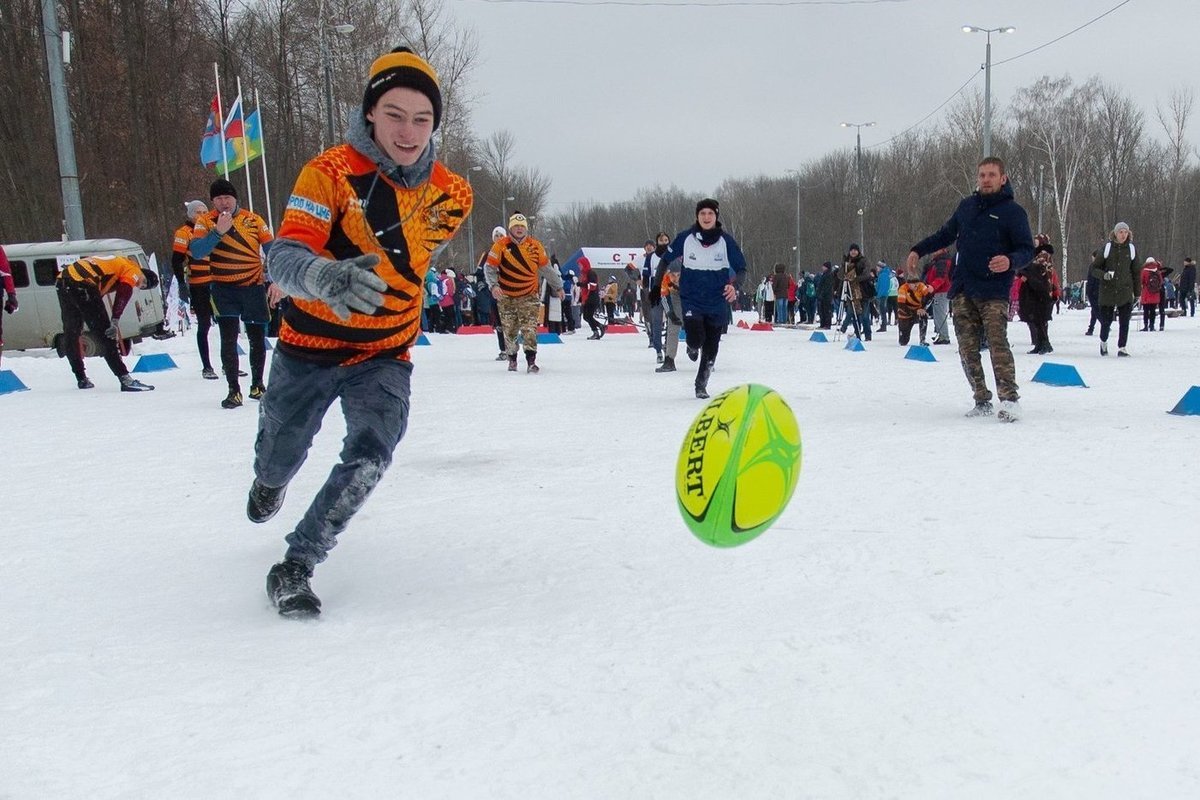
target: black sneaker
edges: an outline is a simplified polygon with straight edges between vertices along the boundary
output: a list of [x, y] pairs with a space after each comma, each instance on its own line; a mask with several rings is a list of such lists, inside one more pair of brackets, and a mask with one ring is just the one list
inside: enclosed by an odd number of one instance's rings
[[313, 592], [309, 584], [311, 570], [303, 563], [288, 558], [272, 567], [267, 576], [266, 587], [268, 598], [282, 616], [292, 618], [302, 618], [315, 617], [320, 614], [321, 601]]
[[664, 373], [676, 371], [673, 357], [665, 357], [661, 365], [655, 369], [655, 373]]
[[120, 377], [120, 391], [125, 392], [137, 392], [150, 391], [154, 390], [154, 386], [140, 382], [128, 375]]
[[699, 348], [687, 347], [686, 350], [688, 358], [693, 362], [697, 361], [699, 353]]
[[598, 338], [602, 339], [607, 331], [607, 325], [601, 325], [600, 327], [599, 334]]
[[207, 367], [202, 370], [202, 378], [211, 380], [215, 380], [219, 378], [217, 372], [211, 367]]
[[255, 479], [249, 489], [246, 513], [249, 520], [255, 523], [265, 523], [274, 517], [281, 507], [286, 494], [287, 486], [275, 487], [267, 487]]
[[94, 388], [94, 385], [87, 377], [77, 380], [77, 387], [80, 389], [90, 389]]
[[221, 407], [227, 409], [232, 409], [240, 407], [243, 405], [243, 399], [240, 390], [230, 390], [228, 395], [221, 403]]
[[249, 398], [253, 400], [261, 400], [266, 391], [265, 387], [261, 384], [256, 384], [251, 386], [248, 393]]

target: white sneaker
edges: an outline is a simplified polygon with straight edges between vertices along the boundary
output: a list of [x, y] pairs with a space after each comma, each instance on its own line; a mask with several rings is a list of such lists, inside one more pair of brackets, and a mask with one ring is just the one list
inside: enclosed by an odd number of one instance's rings
[[997, 416], [998, 421], [1003, 422], [1014, 422], [1020, 420], [1021, 410], [1018, 401], [1000, 401]]

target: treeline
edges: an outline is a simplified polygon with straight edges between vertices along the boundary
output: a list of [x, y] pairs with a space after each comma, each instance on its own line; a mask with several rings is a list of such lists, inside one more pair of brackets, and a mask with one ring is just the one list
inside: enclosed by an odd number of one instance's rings
[[[477, 44], [474, 33], [451, 18], [442, 0], [340, 0], [335, 4], [316, 0], [58, 0], [59, 23], [72, 39], [66, 78], [87, 236], [129, 238], [163, 254], [183, 217], [184, 200], [207, 197], [207, 188], [216, 173], [199, 165], [200, 142], [216, 88], [213, 64], [220, 66], [224, 112], [236, 96], [235, 79], [240, 77], [246, 111], [254, 109], [254, 90], [259, 96], [275, 225], [300, 167], [326, 145], [324, 66], [330, 67], [336, 140], [350, 114], [359, 113], [365, 77], [372, 59], [402, 43], [431, 58], [440, 75], [446, 112], [436, 138], [441, 159], [471, 179], [477, 195], [475, 222], [483, 221], [480, 247], [506, 207], [537, 215], [550, 189], [548, 178], [513, 161], [513, 136], [502, 131], [477, 139], [470, 125]], [[62, 206], [40, 0], [6, 0], [0, 7], [0, 143], [0, 242], [52, 240], [63, 236]], [[255, 160], [249, 169], [257, 211], [266, 213], [262, 166]], [[446, 258], [458, 263], [473, 261], [466, 235], [457, 238]], [[245, 173], [230, 176], [247, 200]]]
[[[1079, 85], [1069, 77], [1046, 78], [1018, 91], [1009, 109], [993, 109], [993, 154], [1004, 158], [1016, 196], [1028, 211], [1031, 225], [1048, 233], [1058, 252], [1056, 263], [1071, 282], [1082, 278], [1090, 255], [1119, 220], [1130, 223], [1141, 252], [1173, 265], [1200, 250], [1200, 170], [1194, 162], [1195, 149], [1184, 136], [1194, 103], [1190, 92], [1176, 91], [1147, 112], [1121, 91], [1094, 78]], [[870, 259], [900, 264], [912, 244], [941, 226], [961, 198], [975, 189], [975, 167], [982, 154], [984, 105], [978, 93], [961, 97], [942, 120], [862, 152], [863, 239], [859, 243], [859, 167], [854, 149], [840, 150], [808, 162], [792, 174], [728, 179], [712, 192], [720, 201], [722, 222], [738, 238], [751, 265], [751, 276], [761, 279], [777, 262], [809, 272], [825, 261], [839, 261], [852, 241], [861, 244]], [[577, 208], [552, 218], [555, 238], [594, 245], [637, 245], [660, 229], [673, 233], [690, 223], [699, 192], [673, 187], [645, 190], [629, 201]]]
[[[239, 75], [248, 108], [259, 94], [273, 209], [277, 220], [298, 171], [326, 142], [324, 66], [330, 66], [336, 139], [350, 114], [359, 113], [364, 77], [372, 59], [400, 43], [429, 56], [441, 75], [446, 113], [436, 139], [441, 159], [471, 180], [477, 196], [469, 235], [459, 235], [443, 258], [459, 268], [473, 264], [493, 227], [515, 208], [535, 218], [534, 230], [563, 258], [582, 245], [635, 245], [662, 229], [672, 233], [690, 222], [698, 196], [711, 193], [721, 200], [723, 222], [740, 240], [757, 277], [779, 262], [805, 270], [842, 257], [848, 244], [859, 239], [860, 193], [865, 254], [897, 264], [913, 242], [941, 225], [958, 199], [972, 190], [982, 140], [983, 110], [979, 93], [964, 95], [940, 120], [863, 150], [860, 165], [853, 149], [842, 149], [810, 161], [791, 174], [731, 178], [711, 191], [671, 186], [671, 175], [624, 202], [579, 206], [552, 216], [544, 212], [552, 178], [514, 161], [515, 139], [506, 130], [477, 134], [471, 125], [477, 52], [476, 34], [453, 20], [442, 0], [338, 0], [245, 0], [59, 0], [60, 24], [73, 40], [67, 80], [87, 235], [132, 238], [151, 250], [165, 251], [186, 199], [204, 198], [214, 173], [199, 164], [199, 143], [215, 89], [212, 64], [219, 64], [226, 111]], [[993, 152], [1006, 160], [1017, 197], [1053, 240], [1068, 280], [1080, 278], [1088, 255], [1119, 219], [1131, 224], [1141, 252], [1173, 264], [1200, 248], [1200, 172], [1185, 133], [1194, 107], [1191, 93], [1178, 90], [1146, 107], [1102, 81], [1046, 77], [1017, 92], [1009, 108], [994, 109]], [[9, 0], [0, 6], [0, 180], [0, 242], [58, 239], [64, 231], [40, 0]], [[257, 211], [266, 212], [261, 165], [251, 168]], [[246, 177], [240, 172], [230, 177], [244, 190]]]

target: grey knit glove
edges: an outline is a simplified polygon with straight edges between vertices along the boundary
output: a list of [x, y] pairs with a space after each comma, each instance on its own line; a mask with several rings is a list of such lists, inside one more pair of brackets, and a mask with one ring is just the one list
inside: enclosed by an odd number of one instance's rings
[[371, 270], [381, 261], [376, 254], [367, 254], [350, 259], [336, 261], [320, 260], [314, 262], [304, 274], [302, 280], [304, 287], [314, 298], [324, 301], [339, 318], [348, 320], [353, 311], [370, 315], [383, 304], [384, 298], [383, 292], [388, 288], [388, 284]]

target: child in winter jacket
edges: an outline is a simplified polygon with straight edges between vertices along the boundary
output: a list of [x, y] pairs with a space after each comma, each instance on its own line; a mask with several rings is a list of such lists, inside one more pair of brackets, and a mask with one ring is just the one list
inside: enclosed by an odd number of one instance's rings
[[1159, 303], [1161, 302], [1162, 285], [1163, 281], [1161, 264], [1152, 257], [1148, 257], [1145, 261], [1142, 269], [1140, 282], [1141, 288], [1140, 300], [1143, 312], [1143, 322], [1142, 331], [1155, 331], [1155, 326]]
[[926, 338], [929, 308], [933, 301], [933, 292], [930, 286], [922, 281], [918, 274], [909, 275], [904, 283], [898, 286], [897, 295], [897, 323], [899, 331], [899, 344], [903, 346], [908, 345], [914, 323], [919, 326], [919, 343], [924, 347], [927, 343]]

